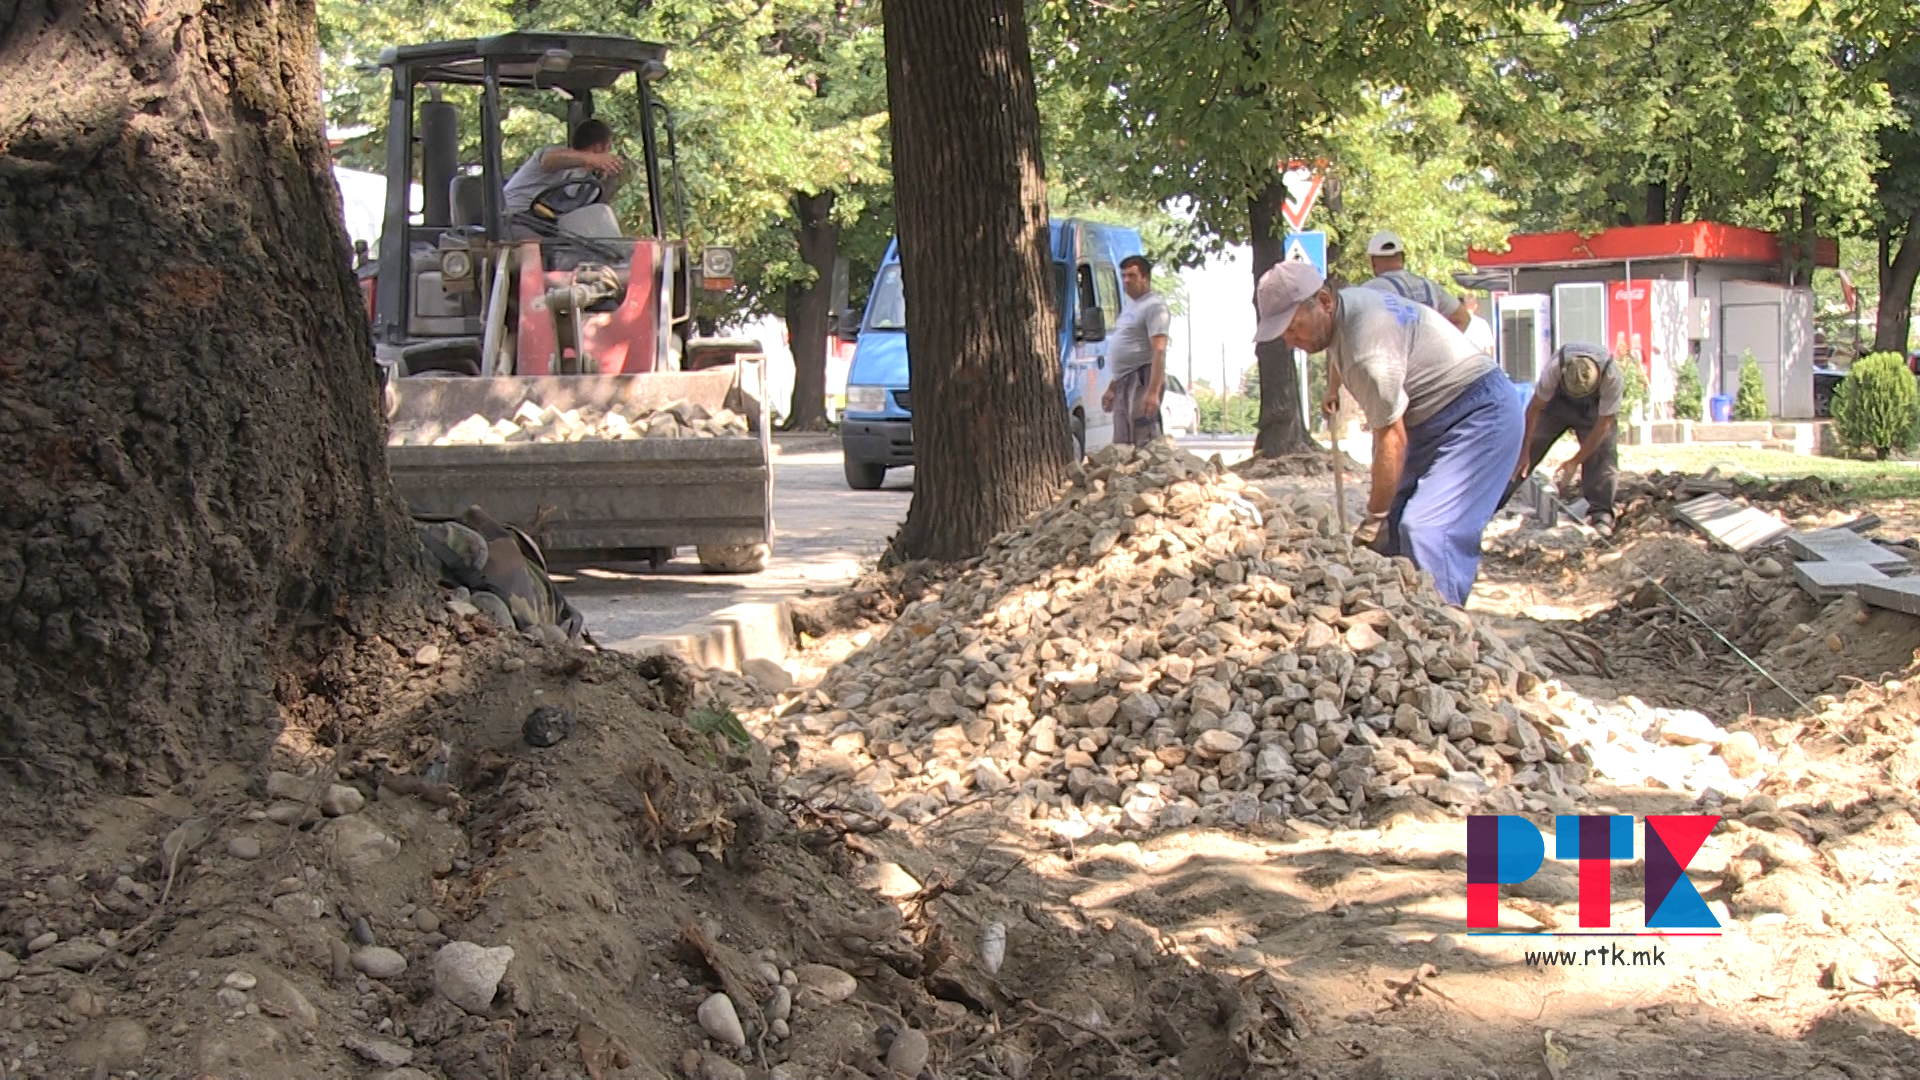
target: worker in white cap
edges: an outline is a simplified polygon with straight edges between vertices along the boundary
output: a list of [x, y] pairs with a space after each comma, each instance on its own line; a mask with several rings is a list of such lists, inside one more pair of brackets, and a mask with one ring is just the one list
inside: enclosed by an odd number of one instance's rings
[[1466, 309], [1459, 299], [1433, 280], [1405, 270], [1405, 244], [1396, 233], [1384, 230], [1375, 233], [1368, 241], [1367, 252], [1375, 277], [1364, 283], [1366, 287], [1387, 291], [1433, 308], [1460, 330], [1467, 331], [1472, 319], [1472, 312]]
[[1357, 401], [1373, 433], [1372, 480], [1366, 516], [1352, 539], [1384, 554], [1404, 556], [1433, 576], [1438, 591], [1451, 604], [1463, 606], [1477, 576], [1483, 531], [1497, 510], [1521, 452], [1525, 421], [1518, 394], [1496, 363], [1435, 310], [1391, 292], [1361, 287], [1334, 290], [1310, 263], [1281, 262], [1264, 273], [1256, 288], [1257, 343], [1280, 338], [1296, 349], [1328, 356], [1328, 392], [1322, 407], [1332, 413], [1343, 387]]

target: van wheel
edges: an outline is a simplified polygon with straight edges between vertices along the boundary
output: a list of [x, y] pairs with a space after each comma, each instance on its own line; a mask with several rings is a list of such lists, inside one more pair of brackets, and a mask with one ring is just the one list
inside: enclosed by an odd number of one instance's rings
[[886, 466], [872, 463], [843, 459], [845, 479], [852, 490], [866, 491], [878, 490], [882, 487], [887, 470]]

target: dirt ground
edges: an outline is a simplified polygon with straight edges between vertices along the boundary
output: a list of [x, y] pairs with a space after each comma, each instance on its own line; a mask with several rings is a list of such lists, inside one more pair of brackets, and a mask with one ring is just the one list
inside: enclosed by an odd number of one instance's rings
[[[1078, 834], [1024, 812], [1013, 793], [974, 792], [918, 824], [884, 812], [853, 781], [802, 784], [797, 763], [832, 740], [788, 718], [797, 694], [887, 635], [902, 607], [942, 581], [925, 566], [874, 576], [798, 620], [806, 648], [786, 665], [797, 685], [781, 690], [667, 663], [540, 645], [455, 617], [372, 638], [279, 695], [284, 728], [269, 761], [214, 762], [172, 789], [5, 810], [0, 837], [0, 1077], [570, 1078], [1065, 1077], [1900, 1077], [1920, 1074], [1920, 823], [1914, 619], [1803, 599], [1766, 556], [1726, 557], [1672, 526], [1649, 495], [1606, 547], [1497, 529], [1470, 612], [1512, 642], [1528, 644], [1560, 678], [1538, 693], [1698, 710], [1720, 728], [1753, 734], [1763, 770], [1753, 796], [1589, 783], [1581, 814], [1717, 813], [1724, 817], [1687, 870], [1725, 928], [1716, 938], [1619, 939], [1626, 962], [1541, 966], [1526, 953], [1570, 947], [1564, 939], [1467, 934], [1463, 818], [1412, 795], [1371, 811], [1364, 828], [1331, 829], [1301, 820], [1262, 837], [1229, 828]], [[1577, 871], [1551, 857], [1531, 881], [1502, 890], [1502, 926], [1577, 928]], [[1640, 930], [1645, 863], [1612, 866], [1614, 928]], [[1789, 519], [1820, 525], [1861, 511], [1828, 495], [1781, 501]], [[450, 943], [513, 953], [474, 993]], [[746, 1046], [730, 1047], [701, 1008], [725, 991]], [[1677, 597], [1788, 687], [1774, 688], [1676, 605]], [[1264, 479], [1288, 493], [1328, 494], [1324, 474]], [[746, 747], [724, 735], [730, 713], [754, 736]]]

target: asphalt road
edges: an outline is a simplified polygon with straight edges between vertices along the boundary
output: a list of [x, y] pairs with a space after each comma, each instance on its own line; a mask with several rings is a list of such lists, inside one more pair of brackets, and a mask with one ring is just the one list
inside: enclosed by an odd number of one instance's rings
[[[912, 494], [913, 469], [891, 470], [881, 491], [855, 492], [845, 484], [839, 447], [830, 437], [797, 437], [776, 443], [774, 508], [776, 535], [773, 557], [766, 572], [749, 575], [706, 574], [690, 551], [658, 571], [630, 564], [554, 567], [556, 582], [586, 617], [589, 631], [603, 644], [670, 632], [736, 603], [777, 600], [838, 588], [871, 567], [905, 517]], [[1202, 456], [1218, 452], [1231, 464], [1251, 451], [1251, 440], [1191, 437], [1181, 443]]]

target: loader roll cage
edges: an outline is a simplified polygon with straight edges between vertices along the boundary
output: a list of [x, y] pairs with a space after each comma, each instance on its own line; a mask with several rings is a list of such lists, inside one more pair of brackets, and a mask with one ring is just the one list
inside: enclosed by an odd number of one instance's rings
[[[386, 167], [388, 180], [378, 265], [397, 271], [380, 273], [375, 288], [375, 341], [397, 345], [407, 341], [412, 274], [404, 272], [417, 231], [455, 228], [452, 185], [458, 173], [458, 131], [427, 132], [425, 123], [416, 124], [418, 90], [443, 86], [468, 86], [480, 89], [481, 174], [479, 228], [491, 246], [510, 243], [503, 205], [507, 173], [502, 153], [503, 89], [557, 92], [567, 100], [567, 132], [595, 114], [595, 93], [612, 91], [625, 76], [634, 76], [652, 236], [666, 239], [667, 225], [652, 85], [666, 74], [666, 46], [622, 37], [569, 33], [517, 32], [495, 36], [388, 48], [379, 57], [378, 66], [391, 72]], [[415, 227], [409, 192], [416, 154], [421, 162], [422, 222]]]

